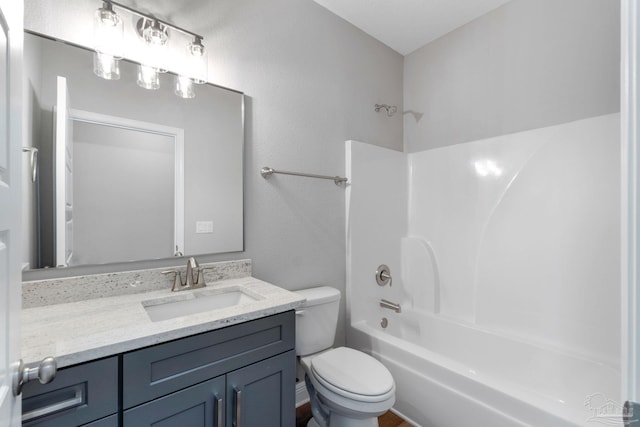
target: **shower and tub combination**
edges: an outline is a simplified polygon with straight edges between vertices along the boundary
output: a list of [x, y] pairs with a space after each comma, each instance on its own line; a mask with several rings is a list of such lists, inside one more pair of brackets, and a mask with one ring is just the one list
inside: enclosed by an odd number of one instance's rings
[[[404, 153], [353, 141], [347, 143], [346, 162], [350, 185], [346, 188], [347, 226], [347, 344], [377, 357], [390, 370], [397, 384], [395, 411], [420, 426], [555, 426], [616, 425], [620, 417], [620, 184], [619, 114], [612, 114], [415, 153]], [[379, 284], [379, 265], [388, 265], [389, 283]]]

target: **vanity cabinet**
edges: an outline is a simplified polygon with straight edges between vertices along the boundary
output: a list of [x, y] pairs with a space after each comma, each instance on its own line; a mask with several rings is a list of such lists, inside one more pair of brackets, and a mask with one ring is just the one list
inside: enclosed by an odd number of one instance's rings
[[123, 354], [123, 427], [137, 427], [150, 426], [160, 420], [165, 420], [163, 426], [267, 427], [293, 426], [295, 422], [295, 345], [294, 312], [288, 312]]
[[[94, 371], [101, 378], [111, 378], [116, 384], [99, 399], [116, 400], [115, 411], [103, 413], [98, 417], [77, 422], [75, 418], [67, 418], [59, 424], [22, 424], [26, 426], [79, 426], [95, 420], [96, 424], [90, 424], [86, 427], [142, 427], [146, 426], [179, 427], [193, 426], [220, 427], [291, 427], [295, 426], [295, 317], [293, 310], [133, 351], [111, 358], [113, 366]], [[81, 364], [58, 372], [74, 372]], [[60, 386], [58, 376], [50, 385]], [[118, 387], [119, 369], [121, 373], [121, 383]], [[113, 413], [117, 413], [113, 418], [104, 418]], [[37, 384], [36, 388], [47, 387]]]
[[[44, 385], [34, 381], [29, 382], [24, 385], [22, 394], [23, 427], [65, 427], [86, 425], [92, 427], [117, 427], [118, 397], [119, 388], [118, 379], [118, 356], [108, 358], [58, 370], [54, 381]], [[100, 421], [94, 425], [95, 420]]]
[[295, 426], [295, 392], [289, 392], [288, 388], [291, 383], [295, 386], [295, 350], [286, 353], [232, 372], [226, 376], [227, 388], [227, 427], [239, 426], [266, 427]]
[[161, 422], [161, 426], [211, 426], [220, 427], [224, 426], [225, 416], [224, 404], [225, 388], [225, 380], [224, 376], [195, 385], [125, 411], [123, 419], [123, 425], [140, 427], [147, 426], [154, 426]]
[[295, 402], [287, 384], [296, 382], [290, 365], [295, 362], [295, 353], [291, 351], [232, 372], [226, 375], [195, 385], [125, 411], [123, 419], [123, 427], [139, 427], [156, 426], [160, 421], [162, 426], [227, 427], [253, 426], [258, 427], [277, 427], [294, 425]]

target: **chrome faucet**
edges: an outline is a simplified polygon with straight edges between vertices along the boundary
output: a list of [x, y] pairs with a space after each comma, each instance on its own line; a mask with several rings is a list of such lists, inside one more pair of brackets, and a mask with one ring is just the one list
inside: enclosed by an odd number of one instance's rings
[[[173, 285], [171, 289], [172, 292], [189, 289], [194, 289], [204, 287], [206, 286], [203, 270], [199, 265], [197, 261], [194, 257], [190, 257], [187, 262], [186, 277], [184, 282], [180, 273], [181, 272], [176, 269], [161, 272], [164, 274], [174, 274], [174, 278]], [[195, 279], [194, 276], [194, 271], [195, 273]]]
[[[186, 282], [185, 286], [192, 288], [197, 288], [205, 286], [204, 277], [202, 278], [202, 282], [200, 282], [201, 270], [197, 261], [194, 257], [190, 257], [187, 263], [186, 278]], [[194, 278], [194, 269], [196, 273], [195, 281]]]

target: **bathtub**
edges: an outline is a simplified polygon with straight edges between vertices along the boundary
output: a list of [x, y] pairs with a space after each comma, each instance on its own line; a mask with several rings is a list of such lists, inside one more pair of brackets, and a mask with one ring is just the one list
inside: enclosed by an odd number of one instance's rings
[[[427, 427], [490, 426], [541, 426], [546, 427], [620, 425], [619, 390], [620, 372], [617, 368], [569, 354], [561, 350], [530, 343], [452, 320], [442, 316], [404, 309], [400, 314], [371, 310], [371, 318], [352, 322], [347, 332], [349, 345], [367, 352], [382, 362], [391, 372], [396, 382], [397, 393], [394, 411], [417, 426]], [[382, 328], [380, 322], [382, 315], [388, 319], [387, 328]]]
[[[346, 146], [346, 173], [351, 179], [345, 191], [347, 263], [346, 287], [347, 345], [370, 353], [388, 367], [396, 380], [397, 398], [394, 410], [422, 427], [472, 426], [489, 427], [529, 425], [547, 427], [621, 425], [620, 279], [619, 114], [612, 114], [413, 153], [399, 152], [351, 140]], [[390, 268], [393, 284], [378, 286], [374, 273], [382, 263]], [[378, 306], [381, 298], [403, 305], [401, 314]], [[380, 324], [383, 317], [389, 319], [386, 329]]]

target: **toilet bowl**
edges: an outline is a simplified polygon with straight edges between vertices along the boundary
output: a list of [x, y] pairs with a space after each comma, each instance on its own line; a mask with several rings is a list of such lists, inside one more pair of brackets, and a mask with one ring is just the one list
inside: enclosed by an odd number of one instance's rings
[[307, 299], [305, 305], [296, 312], [296, 351], [306, 375], [305, 380], [309, 394], [313, 418], [307, 426], [332, 427], [378, 427], [377, 417], [390, 409], [395, 401], [395, 383], [390, 373], [382, 363], [365, 353], [346, 347], [330, 348], [334, 341], [339, 307], [340, 291], [330, 287], [319, 287], [296, 291]]

